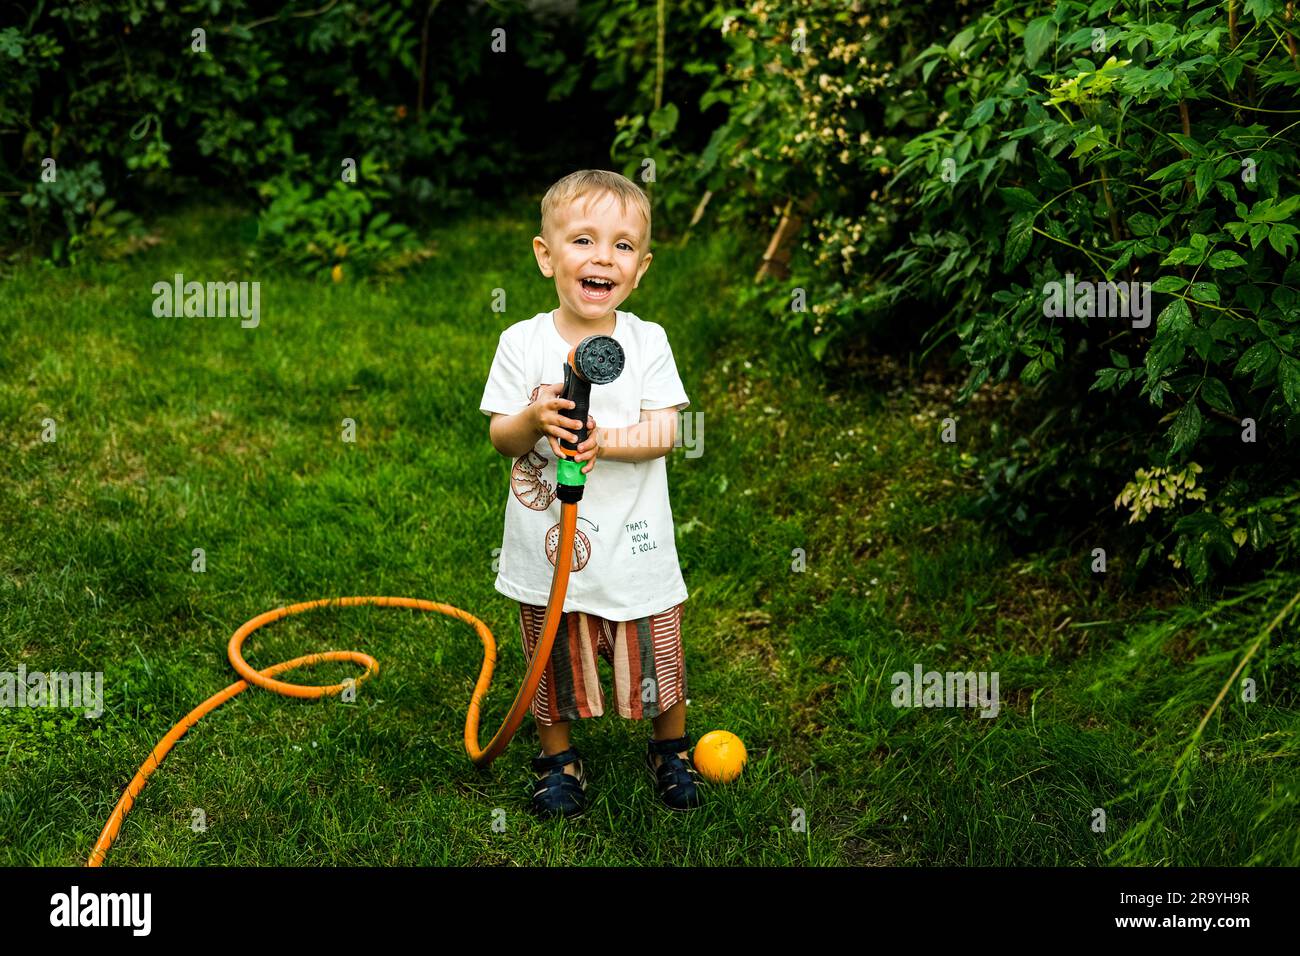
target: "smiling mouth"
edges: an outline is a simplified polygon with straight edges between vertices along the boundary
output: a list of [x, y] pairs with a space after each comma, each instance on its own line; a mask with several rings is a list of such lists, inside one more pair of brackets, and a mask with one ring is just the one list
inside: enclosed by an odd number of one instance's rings
[[604, 300], [610, 296], [615, 285], [611, 280], [596, 278], [584, 278], [579, 281], [585, 297], [594, 301]]

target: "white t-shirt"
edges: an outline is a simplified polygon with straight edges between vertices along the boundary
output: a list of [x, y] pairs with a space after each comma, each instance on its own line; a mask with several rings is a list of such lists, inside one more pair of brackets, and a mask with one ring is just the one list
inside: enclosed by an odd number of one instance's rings
[[[573, 558], [563, 610], [592, 613], [611, 621], [631, 621], [669, 609], [688, 598], [678, 559], [667, 485], [665, 456], [635, 463], [600, 458], [587, 476], [579, 511]], [[541, 436], [531, 452], [513, 461], [507, 494], [503, 541], [495, 587], [500, 593], [521, 602], [545, 606], [550, 596], [562, 503], [556, 496], [556, 464], [547, 436]], [[623, 348], [626, 365], [613, 383], [591, 386], [589, 412], [599, 429], [636, 425], [643, 409], [686, 408], [689, 404], [663, 327], [618, 310], [613, 336]], [[515, 414], [535, 401], [541, 384], [564, 383], [564, 364], [572, 347], [560, 334], [549, 311], [507, 327], [501, 334], [480, 405], [482, 413]]]

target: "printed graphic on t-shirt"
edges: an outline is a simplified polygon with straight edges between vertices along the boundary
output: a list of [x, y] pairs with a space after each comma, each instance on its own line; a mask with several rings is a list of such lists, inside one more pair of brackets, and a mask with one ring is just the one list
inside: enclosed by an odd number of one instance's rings
[[[511, 470], [511, 488], [517, 499], [527, 507], [533, 510], [544, 511], [550, 506], [556, 495], [555, 489], [541, 477], [549, 460], [534, 450], [530, 451], [516, 459]], [[528, 405], [535, 403], [541, 386], [537, 385], [532, 391]]]
[[[591, 555], [591, 543], [587, 536], [580, 530], [576, 530], [570, 568], [571, 573], [581, 571], [587, 564]], [[545, 550], [549, 563], [554, 567], [556, 563], [559, 542], [560, 524], [556, 523], [548, 530], [545, 537]]]
[[657, 544], [651, 533], [648, 520], [642, 519], [625, 525], [626, 530], [630, 536], [631, 542], [631, 555], [642, 554], [657, 549]]
[[[556, 490], [542, 476], [550, 460], [533, 449], [515, 460], [511, 473], [511, 488], [517, 500], [531, 510], [546, 511], [556, 497]], [[590, 560], [592, 549], [590, 539], [581, 530], [575, 533], [570, 572], [580, 572]], [[554, 567], [557, 558], [560, 525], [556, 523], [546, 532], [544, 538], [544, 547], [549, 563]], [[537, 399], [540, 389], [540, 384], [531, 392], [529, 404], [533, 404]]]
[[549, 483], [542, 478], [542, 474], [548, 463], [547, 459], [533, 449], [515, 461], [511, 471], [511, 488], [517, 499], [525, 506], [533, 510], [545, 511], [557, 495]]

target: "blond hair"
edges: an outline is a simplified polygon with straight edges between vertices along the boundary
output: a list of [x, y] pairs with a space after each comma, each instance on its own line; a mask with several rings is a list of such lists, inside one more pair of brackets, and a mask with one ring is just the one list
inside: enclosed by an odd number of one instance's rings
[[548, 224], [553, 223], [557, 212], [579, 197], [603, 194], [612, 194], [619, 200], [625, 213], [630, 204], [640, 212], [645, 223], [645, 242], [648, 250], [651, 231], [651, 210], [649, 198], [637, 184], [621, 174], [610, 171], [589, 169], [571, 173], [552, 185], [544, 195], [541, 205], [541, 234], [545, 237]]

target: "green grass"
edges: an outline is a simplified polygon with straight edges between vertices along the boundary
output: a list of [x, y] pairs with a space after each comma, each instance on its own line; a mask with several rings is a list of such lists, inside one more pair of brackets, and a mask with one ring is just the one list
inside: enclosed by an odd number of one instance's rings
[[[382, 663], [355, 703], [293, 701], [251, 689], [207, 718], [178, 743], [127, 819], [109, 865], [520, 864], [1299, 864], [1295, 615], [1268, 633], [1246, 671], [1259, 685], [1255, 704], [1229, 693], [1183, 765], [1177, 760], [1241, 656], [1298, 589], [1296, 575], [1275, 574], [1234, 595], [1123, 594], [1088, 572], [1082, 555], [1052, 551], [1016, 558], [992, 531], [961, 516], [977, 482], [964, 451], [936, 440], [952, 390], [893, 389], [864, 378], [840, 392], [792, 352], [781, 330], [733, 307], [731, 289], [750, 274], [751, 253], [724, 235], [680, 250], [661, 245], [645, 283], [623, 307], [667, 327], [692, 408], [705, 414], [703, 456], [669, 458], [669, 481], [685, 580], [689, 731], [729, 728], [745, 740], [752, 759], [743, 777], [689, 816], [661, 811], [642, 763], [647, 728], [611, 715], [574, 729], [592, 775], [588, 815], [544, 824], [525, 812], [524, 787], [536, 738], [530, 722], [489, 771], [474, 770], [461, 747], [462, 722], [481, 654], [473, 630], [447, 617], [377, 609], [318, 612], [261, 630], [245, 652], [259, 666], [320, 648], [364, 649]], [[163, 245], [121, 262], [21, 268], [0, 288], [6, 319], [0, 330], [0, 669], [103, 671], [107, 711], [95, 721], [61, 710], [0, 709], [0, 864], [80, 864], [123, 787], [157, 740], [192, 707], [233, 680], [224, 645], [240, 622], [283, 603], [344, 594], [404, 594], [461, 606], [488, 622], [503, 651], [483, 730], [495, 729], [523, 673], [514, 605], [492, 589], [509, 463], [492, 449], [477, 405], [500, 330], [555, 303], [528, 249], [535, 209], [527, 205], [444, 227], [431, 236], [439, 254], [400, 281], [331, 285], [244, 263], [242, 214], [203, 207], [166, 220]], [[153, 317], [151, 285], [180, 271], [189, 279], [260, 279], [262, 326], [245, 331], [236, 319]], [[1002, 711], [987, 721], [964, 709], [895, 709], [889, 675], [918, 664], [933, 670], [997, 670]], [[330, 664], [289, 679], [335, 683], [356, 670]], [[191, 573], [191, 549], [206, 549], [207, 573]], [[340, 441], [342, 419], [357, 421], [357, 443]], [[508, 291], [506, 314], [489, 310], [496, 287]], [[57, 442], [39, 440], [44, 418], [57, 420]], [[1094, 807], [1106, 810], [1106, 832], [1091, 830]], [[193, 809], [206, 814], [206, 832], [190, 829]], [[791, 571], [799, 547], [807, 570]]]

